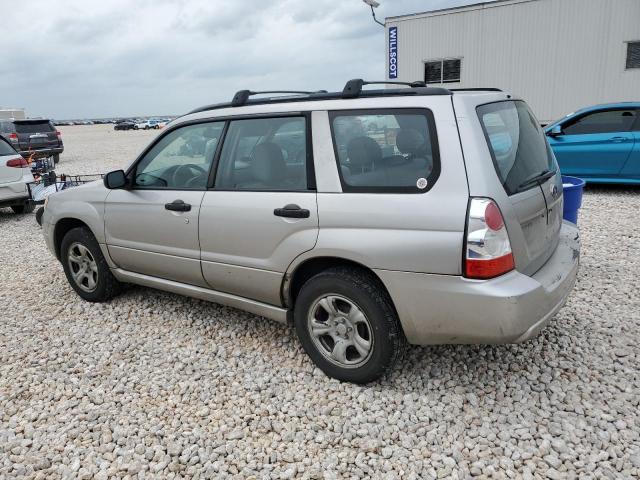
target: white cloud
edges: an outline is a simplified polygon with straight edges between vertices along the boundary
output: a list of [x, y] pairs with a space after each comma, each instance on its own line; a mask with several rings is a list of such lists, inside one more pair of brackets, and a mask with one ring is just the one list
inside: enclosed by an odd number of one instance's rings
[[[384, 37], [382, 27], [374, 23], [366, 6], [360, 0], [235, 0], [159, 0], [129, 1], [34, 0], [7, 8], [1, 6], [4, 29], [0, 62], [0, 102], [4, 105], [27, 107], [27, 114], [63, 118], [182, 113], [199, 105], [228, 100], [238, 89], [341, 89], [347, 78], [384, 78]], [[473, 0], [384, 0], [376, 13], [381, 17], [469, 3]]]

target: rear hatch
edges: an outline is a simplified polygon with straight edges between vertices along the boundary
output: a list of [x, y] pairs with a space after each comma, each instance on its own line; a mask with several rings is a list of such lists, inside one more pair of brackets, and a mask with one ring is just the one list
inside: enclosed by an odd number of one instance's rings
[[55, 128], [49, 120], [19, 120], [14, 122], [16, 133], [18, 137], [18, 143], [20, 151], [51, 149], [60, 147], [60, 141]]
[[561, 175], [553, 154], [539, 123], [524, 101], [509, 100], [482, 105], [476, 109], [490, 150], [496, 171], [507, 195], [506, 205], [499, 206], [511, 212], [511, 221], [506, 221], [517, 270], [527, 274], [533, 274], [550, 258], [558, 244], [561, 225], [563, 204]]

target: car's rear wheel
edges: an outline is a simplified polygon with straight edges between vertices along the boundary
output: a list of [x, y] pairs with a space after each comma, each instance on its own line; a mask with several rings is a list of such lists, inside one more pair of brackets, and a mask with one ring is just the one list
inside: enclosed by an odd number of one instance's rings
[[85, 300], [92, 302], [100, 302], [108, 300], [120, 292], [121, 285], [112, 274], [95, 238], [89, 229], [85, 227], [78, 227], [69, 231], [64, 237], [61, 244], [61, 259], [67, 280], [79, 296]]
[[60, 159], [60, 155], [58, 154], [54, 154], [53, 157], [54, 164], [57, 165], [59, 163]]
[[350, 268], [340, 267], [327, 270], [313, 277], [303, 285], [296, 300], [294, 312], [294, 321], [298, 336], [306, 352], [317, 366], [330, 377], [356, 383], [366, 383], [377, 379], [389, 372], [404, 350], [406, 342], [394, 307], [388, 294], [377, 278], [367, 272]]
[[15, 214], [27, 214], [32, 212], [35, 208], [35, 204], [30, 201], [24, 202], [26, 203], [11, 206], [11, 208]]

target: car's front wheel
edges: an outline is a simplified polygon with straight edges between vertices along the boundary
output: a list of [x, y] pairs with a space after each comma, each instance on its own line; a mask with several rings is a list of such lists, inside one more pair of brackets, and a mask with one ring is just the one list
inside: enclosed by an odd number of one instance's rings
[[89, 229], [85, 227], [79, 227], [70, 230], [64, 237], [61, 244], [61, 259], [67, 280], [80, 297], [87, 301], [94, 302], [100, 302], [108, 300], [120, 292], [121, 285], [112, 274], [95, 238]]
[[294, 310], [294, 321], [298, 336], [306, 352], [317, 366], [330, 377], [356, 383], [365, 383], [378, 379], [391, 369], [404, 350], [406, 341], [391, 299], [377, 278], [371, 274], [357, 269], [341, 267], [327, 270], [313, 277], [304, 284], [297, 297]]

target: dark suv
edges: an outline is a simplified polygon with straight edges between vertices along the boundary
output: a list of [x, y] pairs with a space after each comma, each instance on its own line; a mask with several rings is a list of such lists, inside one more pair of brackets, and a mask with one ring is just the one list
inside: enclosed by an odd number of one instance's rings
[[59, 156], [63, 151], [63, 144], [60, 133], [54, 126], [50, 120], [44, 119], [28, 119], [24, 120], [0, 120], [0, 134], [25, 158], [31, 157], [35, 158], [53, 157], [55, 163], [59, 162]]

